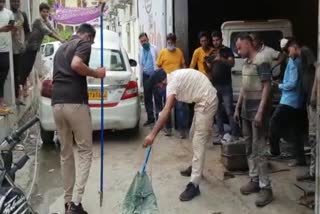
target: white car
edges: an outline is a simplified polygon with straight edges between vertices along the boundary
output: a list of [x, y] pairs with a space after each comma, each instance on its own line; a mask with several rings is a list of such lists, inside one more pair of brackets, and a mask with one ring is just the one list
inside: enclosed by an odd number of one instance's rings
[[[136, 60], [129, 60], [125, 49], [122, 47], [119, 36], [115, 32], [104, 30], [104, 38], [103, 42], [104, 48], [104, 66], [107, 71], [104, 80], [105, 101], [104, 102], [104, 129], [113, 130], [130, 130], [134, 133], [139, 132], [140, 110], [141, 112], [140, 99], [138, 95], [138, 88], [137, 79], [133, 73], [131, 68], [137, 65]], [[52, 73], [43, 80], [42, 85], [39, 110], [39, 114], [41, 127], [41, 136], [44, 143], [49, 143], [53, 142], [54, 134], [56, 128], [53, 115], [51, 103], [52, 83]], [[101, 94], [100, 90], [101, 86], [101, 80], [89, 77], [87, 79], [88, 85], [89, 104], [91, 111], [93, 130], [100, 130], [101, 116]], [[99, 31], [97, 31], [97, 35], [92, 48], [89, 66], [93, 68], [100, 67], [101, 63], [100, 61], [101, 57]]]
[[[62, 44], [58, 41], [53, 42], [43, 43], [41, 46], [41, 57], [43, 61], [44, 65], [42, 66], [46, 66], [46, 69], [44, 70], [52, 71], [53, 67], [53, 59], [56, 52], [60, 46]], [[42, 73], [42, 75], [47, 75], [44, 73]]]

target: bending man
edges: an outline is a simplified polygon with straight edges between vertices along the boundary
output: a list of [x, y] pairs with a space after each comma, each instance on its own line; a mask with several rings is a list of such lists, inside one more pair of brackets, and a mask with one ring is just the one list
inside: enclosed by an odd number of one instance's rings
[[189, 201], [200, 194], [199, 185], [204, 167], [205, 155], [205, 145], [210, 141], [212, 134], [212, 129], [213, 119], [218, 107], [218, 101], [215, 88], [212, 85], [208, 78], [202, 73], [193, 69], [180, 69], [173, 72], [170, 78], [170, 82], [167, 82], [167, 74], [162, 70], [158, 70], [153, 76], [150, 81], [150, 84], [157, 87], [163, 88], [167, 86], [167, 98], [165, 106], [161, 113], [160, 117], [152, 131], [145, 139], [144, 146], [145, 147], [152, 145], [156, 137], [167, 121], [170, 116], [171, 111], [177, 101], [188, 103], [195, 103], [194, 112], [195, 110], [192, 126], [189, 134], [193, 144], [193, 151], [192, 168], [190, 167], [191, 180], [186, 189], [180, 196], [180, 201]]

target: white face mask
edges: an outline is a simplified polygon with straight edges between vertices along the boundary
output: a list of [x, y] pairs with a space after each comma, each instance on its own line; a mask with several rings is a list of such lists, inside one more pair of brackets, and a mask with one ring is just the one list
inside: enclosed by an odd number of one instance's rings
[[173, 51], [177, 48], [176, 47], [175, 45], [168, 45], [167, 43], [167, 48], [169, 51]]

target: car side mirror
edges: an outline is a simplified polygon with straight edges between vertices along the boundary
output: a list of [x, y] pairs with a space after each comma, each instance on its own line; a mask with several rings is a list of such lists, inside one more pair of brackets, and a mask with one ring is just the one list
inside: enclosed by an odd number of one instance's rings
[[129, 63], [131, 67], [136, 67], [137, 66], [137, 62], [135, 60], [131, 59], [129, 59]]

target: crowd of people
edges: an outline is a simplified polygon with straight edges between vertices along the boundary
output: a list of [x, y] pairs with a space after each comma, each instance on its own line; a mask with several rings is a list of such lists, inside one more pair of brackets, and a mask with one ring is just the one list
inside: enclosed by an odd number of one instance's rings
[[[156, 137], [163, 127], [166, 136], [171, 136], [171, 111], [175, 111], [177, 127], [182, 138], [186, 138], [189, 110], [194, 110], [189, 137], [193, 144], [193, 154], [192, 165], [180, 172], [182, 176], [191, 176], [190, 182], [180, 196], [180, 201], [189, 201], [200, 194], [199, 185], [204, 165], [205, 145], [210, 142], [214, 126], [217, 133], [214, 139], [214, 144], [244, 142], [246, 146], [250, 181], [241, 187], [240, 192], [244, 195], [259, 193], [255, 202], [256, 206], [264, 206], [273, 201], [273, 194], [271, 182], [268, 170], [268, 158], [275, 160], [287, 158], [287, 154], [279, 148], [281, 139], [291, 142], [293, 147], [293, 160], [288, 166], [307, 166], [303, 145], [309, 144], [309, 114], [315, 109], [316, 89], [315, 73], [316, 61], [311, 50], [294, 38], [284, 38], [280, 41], [281, 51], [276, 50], [266, 45], [258, 32], [239, 33], [236, 40], [236, 51], [223, 45], [222, 33], [218, 31], [213, 31], [210, 38], [208, 34], [204, 32], [199, 33], [200, 48], [195, 49], [189, 68], [186, 68], [186, 63], [180, 48], [176, 47], [176, 36], [171, 33], [167, 36], [167, 47], [158, 52], [156, 47], [150, 44], [146, 33], [142, 33], [139, 38], [142, 46], [139, 60], [141, 72], [143, 78], [144, 96], [148, 118], [143, 126], [149, 126], [156, 122], [151, 133], [145, 138], [144, 147], [152, 145]], [[232, 68], [235, 64], [235, 54], [243, 58], [241, 90], [235, 108], [233, 104]], [[315, 145], [312, 145], [312, 153], [310, 171], [297, 176], [297, 180], [314, 180], [315, 176], [314, 166], [315, 154]], [[278, 90], [282, 94], [278, 105], [274, 106], [274, 97]], [[225, 113], [230, 127], [229, 131], [224, 130], [224, 121]], [[275, 74], [274, 69], [279, 66], [283, 67], [282, 72]]]
[[[4, 115], [8, 114], [7, 108], [8, 110], [7, 104], [4, 98], [5, 93], [4, 88], [5, 82], [8, 76], [10, 65], [10, 57], [9, 53], [11, 48], [13, 52], [14, 87], [15, 91], [16, 105], [25, 105], [21, 97], [28, 97], [28, 88], [27, 79], [31, 72], [38, 53], [43, 40], [46, 35], [54, 38], [64, 43], [64, 41], [53, 28], [48, 19], [50, 12], [50, 6], [45, 3], [41, 3], [39, 7], [40, 17], [34, 20], [32, 24], [31, 31], [29, 24], [27, 14], [20, 9], [21, 4], [20, 0], [10, 0], [10, 4], [11, 10], [5, 8], [5, 0], [0, 0], [0, 76], [0, 115]], [[11, 43], [12, 47], [10, 47]]]

